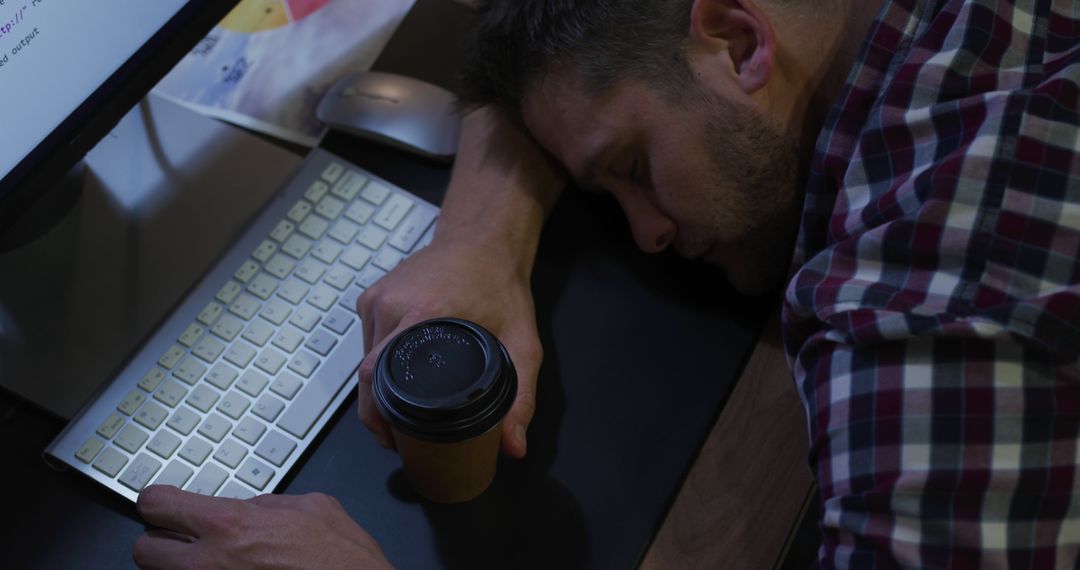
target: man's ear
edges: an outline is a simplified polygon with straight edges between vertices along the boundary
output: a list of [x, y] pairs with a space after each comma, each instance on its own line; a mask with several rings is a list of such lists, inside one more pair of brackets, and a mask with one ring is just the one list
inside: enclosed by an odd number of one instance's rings
[[735, 74], [735, 80], [740, 89], [748, 94], [758, 91], [766, 85], [770, 77], [776, 51], [774, 31], [767, 15], [751, 0], [695, 0], [692, 7], [690, 36], [693, 46], [706, 57], [720, 57], [729, 60]]

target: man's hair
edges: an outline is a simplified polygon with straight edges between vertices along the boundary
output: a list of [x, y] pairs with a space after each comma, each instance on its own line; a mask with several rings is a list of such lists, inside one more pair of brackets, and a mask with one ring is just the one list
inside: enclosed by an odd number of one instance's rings
[[461, 101], [467, 107], [494, 105], [501, 107], [520, 120], [522, 98], [549, 72], [566, 69], [576, 72], [589, 94], [598, 94], [624, 80], [636, 78], [674, 100], [682, 90], [693, 84], [693, 78], [686, 55], [692, 0], [481, 0], [466, 44]]

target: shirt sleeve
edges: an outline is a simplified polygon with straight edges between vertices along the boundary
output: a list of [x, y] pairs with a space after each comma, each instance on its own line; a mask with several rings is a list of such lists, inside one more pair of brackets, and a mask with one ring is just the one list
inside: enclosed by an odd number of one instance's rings
[[821, 528], [823, 539], [818, 562], [821, 567], [874, 567], [963, 568], [1020, 567], [1073, 568], [1080, 560], [1080, 374], [1075, 364], [1055, 361], [1051, 354], [1010, 334], [985, 331], [982, 337], [932, 335], [856, 348], [823, 331], [804, 348], [796, 362], [796, 376], [807, 411], [811, 438], [811, 465], [816, 472], [822, 498]]

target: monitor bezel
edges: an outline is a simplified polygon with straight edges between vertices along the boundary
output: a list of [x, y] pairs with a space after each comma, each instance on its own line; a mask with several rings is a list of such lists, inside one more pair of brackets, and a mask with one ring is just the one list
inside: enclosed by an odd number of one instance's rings
[[6, 175], [0, 181], [0, 234], [11, 228], [37, 201], [90, 151], [167, 73], [223, 19], [240, 0], [189, 0], [183, 7], [51, 132]]

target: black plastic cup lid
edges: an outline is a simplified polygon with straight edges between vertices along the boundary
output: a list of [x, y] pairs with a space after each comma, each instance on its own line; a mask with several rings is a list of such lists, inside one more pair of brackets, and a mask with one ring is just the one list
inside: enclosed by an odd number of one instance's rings
[[373, 394], [378, 410], [395, 429], [423, 440], [442, 442], [462, 441], [483, 434], [499, 423], [511, 407], [517, 390], [516, 372], [505, 348], [491, 333], [476, 323], [456, 318], [441, 318], [422, 322], [403, 331], [389, 343], [378, 357], [374, 374]]

